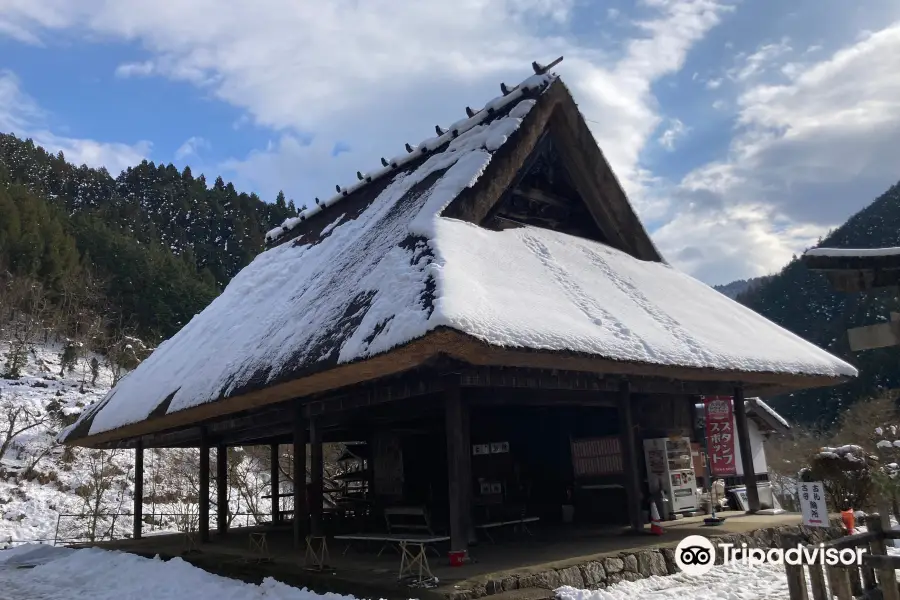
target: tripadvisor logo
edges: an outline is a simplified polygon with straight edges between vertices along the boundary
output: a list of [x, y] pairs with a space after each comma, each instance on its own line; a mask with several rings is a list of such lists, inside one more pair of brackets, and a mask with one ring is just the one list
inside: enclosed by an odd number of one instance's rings
[[689, 575], [702, 575], [711, 570], [715, 561], [716, 549], [709, 539], [703, 536], [697, 535], [692, 535], [683, 539], [677, 546], [675, 552], [675, 561], [677, 566], [684, 572]]
[[719, 543], [714, 545], [708, 538], [698, 535], [691, 535], [680, 541], [675, 550], [675, 564], [688, 575], [702, 575], [710, 571], [715, 563], [717, 552], [722, 554], [722, 564], [737, 563], [753, 567], [768, 563], [781, 565], [786, 564], [794, 566], [799, 565], [858, 566], [862, 564], [862, 555], [867, 550], [860, 548], [826, 548], [821, 543], [817, 546], [809, 546], [801, 544], [796, 547], [787, 549], [777, 548], [766, 549], [760, 548], [749, 548], [745, 542], [739, 546], [729, 543]]

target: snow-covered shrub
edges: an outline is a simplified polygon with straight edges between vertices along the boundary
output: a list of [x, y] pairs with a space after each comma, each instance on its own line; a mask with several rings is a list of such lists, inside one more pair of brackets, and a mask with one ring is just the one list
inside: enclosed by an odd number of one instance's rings
[[799, 475], [802, 481], [822, 481], [831, 506], [841, 510], [848, 508], [860, 509], [868, 507], [874, 490], [873, 474], [878, 467], [878, 459], [864, 450], [860, 445], [847, 444], [840, 446], [823, 448], [811, 457], [809, 467], [802, 469]]

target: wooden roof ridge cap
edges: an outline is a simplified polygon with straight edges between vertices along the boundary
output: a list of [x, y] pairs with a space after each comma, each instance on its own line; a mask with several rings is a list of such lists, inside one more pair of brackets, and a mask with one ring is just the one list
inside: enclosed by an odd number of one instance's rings
[[549, 79], [538, 85], [538, 89], [543, 90], [559, 78], [556, 74], [547, 74], [551, 68], [563, 61], [562, 55], [545, 67], [536, 62], [531, 63], [535, 74], [530, 76], [511, 89], [501, 82], [502, 95], [489, 101], [480, 109], [467, 118], [454, 123], [441, 133], [441, 126], [436, 126], [437, 137], [428, 138], [415, 146], [406, 143], [407, 156], [396, 156], [390, 160], [382, 159], [382, 167], [371, 173], [356, 172], [359, 181], [349, 186], [336, 185], [337, 193], [325, 201], [315, 198], [316, 206], [300, 211], [297, 216], [286, 219], [283, 223], [267, 232], [265, 236], [265, 244], [274, 244], [300, 223], [362, 188], [366, 185], [388, 174], [396, 171], [417, 159], [441, 148], [452, 140], [484, 122], [495, 113], [525, 98], [532, 90], [527, 84], [537, 78], [548, 76]]

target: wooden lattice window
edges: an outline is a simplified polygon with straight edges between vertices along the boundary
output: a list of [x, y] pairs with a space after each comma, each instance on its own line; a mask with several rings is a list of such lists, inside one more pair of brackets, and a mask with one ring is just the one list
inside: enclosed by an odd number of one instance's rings
[[623, 473], [623, 463], [619, 436], [606, 436], [606, 437], [575, 439], [571, 440], [571, 446], [574, 475], [578, 477], [582, 477], [619, 474]]

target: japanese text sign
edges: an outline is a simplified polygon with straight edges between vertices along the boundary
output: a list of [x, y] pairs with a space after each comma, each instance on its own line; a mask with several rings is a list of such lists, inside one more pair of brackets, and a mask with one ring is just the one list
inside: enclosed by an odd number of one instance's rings
[[732, 476], [737, 475], [735, 453], [735, 436], [732, 403], [731, 397], [725, 396], [711, 396], [704, 398], [704, 407], [706, 427], [707, 446], [711, 475], [716, 476]]
[[823, 485], [821, 482], [800, 482], [798, 485], [798, 492], [801, 509], [803, 524], [812, 527], [829, 527], [829, 520]]

